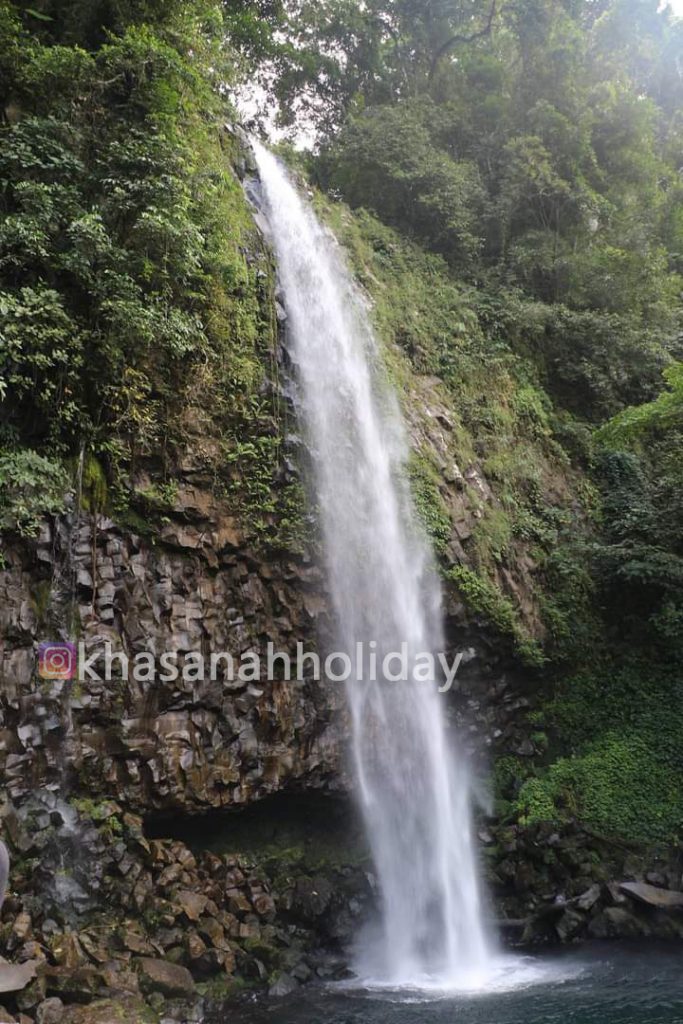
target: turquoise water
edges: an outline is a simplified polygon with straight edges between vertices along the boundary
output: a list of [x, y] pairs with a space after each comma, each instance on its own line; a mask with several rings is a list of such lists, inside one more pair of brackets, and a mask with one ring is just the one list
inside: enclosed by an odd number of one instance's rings
[[247, 1001], [215, 1019], [215, 1024], [402, 1024], [660, 1024], [683, 1024], [683, 946], [655, 946], [641, 947], [598, 945], [547, 957], [517, 959], [515, 969], [507, 980], [501, 977], [497, 992], [426, 997], [418, 993], [354, 989], [347, 984], [309, 985], [284, 1000]]

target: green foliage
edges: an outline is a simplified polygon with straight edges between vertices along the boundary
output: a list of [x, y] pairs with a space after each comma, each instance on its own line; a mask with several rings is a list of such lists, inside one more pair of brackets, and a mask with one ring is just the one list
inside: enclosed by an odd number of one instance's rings
[[340, 135], [332, 153], [327, 154], [326, 163], [331, 167], [326, 179], [328, 186], [339, 189], [353, 206], [367, 206], [388, 223], [405, 227], [412, 234], [430, 241], [434, 248], [456, 262], [466, 262], [475, 256], [480, 246], [476, 224], [483, 202], [483, 193], [476, 165], [468, 161], [456, 161], [433, 145], [425, 123], [433, 112], [421, 106], [372, 109], [351, 122]]
[[[237, 142], [225, 131], [225, 85], [263, 71], [284, 122], [318, 123], [325, 135], [312, 163], [317, 181], [356, 210], [318, 200], [348, 249], [360, 281], [372, 295], [389, 367], [408, 403], [415, 398], [414, 374], [448, 406], [444, 462], [482, 469], [495, 494], [458, 478], [476, 515], [463, 543], [471, 568], [451, 567], [448, 584], [531, 665], [551, 656], [567, 676], [546, 679], [531, 768], [514, 758], [498, 772], [508, 805], [530, 771], [514, 810], [525, 820], [577, 818], [610, 835], [663, 838], [680, 826], [680, 696], [668, 667], [683, 658], [683, 443], [680, 358], [681, 190], [680, 76], [676, 72], [682, 25], [648, 3], [563, 4], [556, 0], [526, 0], [492, 9], [461, 0], [302, 0], [288, 4], [251, 0], [219, 5], [208, 0], [1, 0], [0, 15], [0, 387], [3, 447], [0, 453], [0, 529], [35, 535], [42, 515], [60, 512], [82, 451], [81, 502], [91, 513], [107, 508], [147, 535], [176, 498], [170, 472], [176, 454], [189, 448], [258, 539], [271, 546], [298, 547], [308, 531], [301, 483], [284, 466], [281, 411], [275, 400], [273, 273], [230, 165]], [[455, 533], [436, 467], [418, 456], [408, 469], [417, 510], [444, 563]], [[522, 563], [546, 634], [543, 655], [529, 636], [508, 574]], [[144, 460], [161, 468], [151, 487], [134, 490]]]
[[109, 843], [115, 842], [122, 834], [124, 829], [120, 816], [120, 807], [107, 800], [97, 801], [86, 797], [71, 799], [72, 806], [77, 810], [79, 817], [95, 824], [103, 838]]
[[76, 473], [76, 485], [79, 489], [81, 507], [95, 515], [104, 511], [107, 505], [108, 497], [108, 489], [106, 475], [100, 462], [89, 453], [83, 460], [78, 462]]
[[[624, 637], [620, 646], [597, 648], [590, 663], [584, 657], [583, 668], [558, 680], [535, 716], [550, 736], [552, 760], [541, 765], [521, 767], [516, 779], [526, 778], [512, 809], [524, 822], [543, 820], [560, 823], [575, 819], [606, 836], [647, 841], [669, 840], [679, 834], [683, 823], [683, 763], [679, 741], [683, 727], [678, 670], [655, 639], [645, 653], [638, 636]], [[506, 779], [500, 779], [500, 793], [506, 793]]]
[[68, 478], [62, 466], [30, 449], [16, 450], [4, 448], [0, 450], [0, 531], [15, 532], [24, 537], [35, 537], [39, 531], [42, 517], [46, 515], [55, 515], [64, 510], [69, 484]]
[[437, 554], [444, 554], [452, 529], [450, 517], [439, 492], [439, 473], [427, 459], [412, 452], [408, 467], [408, 476], [413, 500], [416, 512]]
[[640, 734], [608, 734], [597, 744], [581, 756], [556, 760], [543, 777], [528, 779], [522, 787], [516, 804], [522, 823], [530, 824], [539, 821], [565, 821], [576, 818], [599, 834], [647, 842], [670, 841], [678, 835], [683, 825], [683, 808], [680, 767], [662, 766], [661, 759]]
[[[563, 6], [555, 0], [530, 0], [500, 9], [497, 32], [455, 31], [464, 14], [462, 5], [433, 2], [418, 11], [414, 5], [363, 5], [366, 20], [379, 26], [364, 52], [352, 50], [342, 34], [337, 39], [349, 77], [354, 63], [366, 60], [371, 80], [356, 79], [361, 94], [354, 97], [342, 125], [323, 146], [316, 169], [323, 186], [340, 192], [355, 207], [365, 207], [441, 254], [480, 290], [482, 313], [492, 304], [517, 307], [503, 315], [515, 328], [508, 340], [514, 351], [534, 361], [538, 378], [560, 406], [596, 422], [657, 394], [659, 375], [677, 348], [680, 331], [679, 236], [676, 232], [681, 138], [670, 115], [671, 99], [658, 87], [682, 31], [666, 11], [625, 25], [611, 43], [583, 8]], [[310, 33], [334, 32], [359, 5], [327, 1], [325, 18], [307, 27]], [[474, 29], [484, 13], [469, 11], [468, 28]], [[605, 5], [605, 24], [620, 6], [614, 2]], [[439, 24], [446, 49], [441, 53], [434, 32]], [[681, 99], [681, 85], [666, 76], [670, 89]]]
[[22, 287], [17, 294], [0, 293], [0, 356], [3, 368], [0, 388], [5, 397], [14, 398], [14, 414], [11, 420], [18, 428], [31, 433], [42, 426], [47, 439], [59, 447], [64, 433], [77, 428], [81, 411], [74, 392], [79, 373], [83, 367], [83, 337], [78, 325], [64, 308], [62, 297], [54, 289]]
[[664, 370], [664, 378], [668, 387], [653, 401], [640, 406], [627, 408], [599, 429], [596, 433], [597, 440], [610, 448], [639, 441], [645, 437], [674, 427], [683, 428], [683, 363], [678, 362]]
[[511, 601], [503, 597], [491, 584], [471, 570], [463, 566], [457, 566], [450, 570], [448, 575], [450, 580], [456, 587], [470, 609], [483, 617], [502, 633], [514, 635], [517, 629], [517, 619], [514, 607]]
[[[445, 387], [434, 394], [434, 402], [449, 401], [449, 457], [440, 452], [438, 467], [423, 455], [414, 454], [408, 469], [413, 498], [419, 515], [444, 566], [453, 560], [454, 523], [440, 491], [446, 492], [441, 478], [450, 457], [465, 469], [479, 463], [494, 489], [496, 500], [488, 501], [462, 478], [459, 485], [467, 489], [467, 502], [476, 510], [471, 537], [464, 543], [473, 567], [470, 571], [490, 599], [487, 606], [474, 609], [511, 640], [518, 653], [531, 665], [543, 660], [537, 644], [529, 639], [511, 597], [501, 593], [502, 570], [517, 567], [522, 550], [530, 551], [544, 574], [535, 581], [535, 599], [545, 602], [550, 620], [550, 602], [545, 601], [545, 571], [562, 535], [575, 531], [583, 511], [568, 488], [568, 478], [574, 481], [566, 456], [552, 436], [551, 401], [537, 381], [531, 364], [513, 355], [508, 342], [515, 325], [504, 319], [494, 320], [493, 302], [487, 302], [486, 328], [496, 332], [495, 342], [482, 330], [483, 295], [457, 282], [444, 260], [413, 245], [362, 210], [351, 217], [345, 207], [318, 199], [319, 208], [345, 244], [357, 276], [373, 295], [375, 323], [387, 343], [386, 360], [410, 417], [412, 404], [424, 401], [424, 394], [415, 395], [413, 374], [440, 379]], [[562, 630], [568, 634], [572, 612], [566, 600]], [[552, 654], [560, 658], [560, 643], [551, 637]], [[554, 607], [555, 621], [552, 629], [559, 634], [559, 612]], [[495, 316], [503, 310], [496, 304]]]
[[658, 657], [665, 652], [676, 660], [683, 655], [683, 633], [677, 624], [683, 611], [683, 470], [681, 460], [683, 438], [679, 432], [672, 432], [639, 458], [635, 453], [604, 452], [600, 462], [601, 478], [604, 491], [603, 531], [600, 540], [594, 547], [594, 558], [601, 577], [607, 620], [615, 622], [615, 627], [643, 643], [653, 643]]
[[[378, 328], [410, 360], [388, 359], [402, 390], [411, 395], [410, 371], [440, 378], [450, 394], [457, 464], [481, 466], [495, 493], [494, 501], [469, 490], [479, 518], [464, 545], [471, 568], [458, 567], [449, 574], [469, 607], [522, 647], [526, 642], [504, 574], [523, 559], [533, 564], [533, 589], [545, 630], [544, 652], [566, 675], [545, 680], [542, 733], [534, 744], [543, 765], [534, 764], [516, 809], [527, 820], [572, 818], [621, 838], [668, 839], [680, 828], [680, 717], [665, 711], [681, 702], [666, 668], [683, 660], [683, 376], [680, 369], [681, 287], [681, 80], [675, 70], [683, 36], [683, 23], [653, 3], [562, 4], [554, 0], [528, 0], [500, 7], [489, 27], [483, 9], [452, 2], [358, 4], [327, 0], [305, 28], [338, 63], [327, 80], [334, 95], [334, 116], [320, 119], [325, 134], [314, 166], [318, 182], [358, 210], [352, 226], [337, 212], [335, 226], [343, 236], [361, 280], [375, 298]], [[419, 476], [412, 482], [418, 506], [439, 549], [447, 534], [438, 514], [438, 481], [428, 488]], [[516, 763], [505, 774], [506, 798], [529, 770]], [[596, 661], [590, 697], [577, 680], [577, 670]], [[367, 210], [441, 259], [409, 246], [363, 210]], [[571, 722], [565, 713], [571, 685], [576, 687]]]
[[500, 589], [484, 576], [464, 566], [455, 566], [445, 573], [448, 582], [454, 585], [458, 593], [470, 611], [481, 618], [503, 636], [512, 640], [516, 651], [521, 661], [528, 666], [539, 667], [544, 663], [545, 658], [540, 645], [528, 635], [520, 618], [519, 611], [510, 599], [502, 594]]
[[[157, 515], [169, 504], [162, 495], [136, 496], [131, 482], [140, 459], [162, 457], [163, 472], [197, 435], [224, 437], [227, 460], [218, 451], [203, 454], [208, 475], [240, 505], [240, 481], [260, 481], [252, 504], [273, 505], [280, 453], [278, 412], [267, 394], [266, 375], [272, 370], [275, 329], [272, 301], [272, 270], [230, 162], [236, 157], [236, 141], [222, 127], [228, 114], [223, 92], [241, 58], [225, 41], [221, 6], [204, 0], [185, 3], [55, 0], [32, 7], [6, 1], [0, 7], [0, 100], [11, 112], [0, 128], [0, 393], [3, 420], [16, 447], [26, 446], [46, 457], [64, 456], [74, 465], [85, 448], [83, 502], [92, 511], [107, 506], [118, 515]], [[256, 18], [255, 6], [244, 3], [244, 18]], [[237, 11], [227, 17], [234, 29]]]

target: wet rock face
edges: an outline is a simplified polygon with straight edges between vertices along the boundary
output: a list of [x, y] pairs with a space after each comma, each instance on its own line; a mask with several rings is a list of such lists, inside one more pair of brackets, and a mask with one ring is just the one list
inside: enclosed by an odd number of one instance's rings
[[675, 847], [666, 853], [654, 850], [627, 851], [622, 844], [612, 844], [570, 825], [560, 832], [548, 825], [541, 824], [523, 829], [518, 826], [491, 826], [487, 834], [486, 857], [486, 875], [497, 906], [503, 934], [509, 943], [522, 946], [579, 942], [591, 939], [622, 939], [635, 938], [681, 939], [683, 935], [683, 856]]
[[[291, 814], [293, 796], [348, 792], [345, 697], [341, 684], [275, 682], [261, 686], [220, 674], [212, 681], [181, 672], [195, 653], [264, 654], [268, 646], [296, 655], [296, 641], [324, 650], [331, 632], [323, 578], [312, 556], [288, 550], [265, 551], [239, 527], [190, 458], [179, 465], [173, 511], [146, 536], [103, 516], [72, 512], [45, 526], [39, 539], [7, 548], [0, 578], [0, 764], [7, 803], [1, 829], [11, 848], [13, 895], [6, 901], [0, 931], [0, 950], [14, 961], [38, 959], [45, 969], [11, 1010], [34, 1019], [59, 1015], [76, 1022], [105, 1019], [114, 997], [137, 1022], [176, 998], [161, 972], [221, 991], [237, 977], [281, 993], [312, 979], [337, 977], [345, 968], [345, 952], [377, 900], [368, 859], [301, 853], [296, 841], [273, 851], [269, 836], [247, 856], [229, 843], [219, 853], [194, 842], [199, 823], [209, 815], [240, 811], [239, 819], [280, 793]], [[519, 742], [511, 725], [521, 708], [513, 682], [491, 681], [492, 652], [468, 634], [477, 651], [451, 700], [454, 723], [467, 723], [474, 750], [496, 731], [502, 743]], [[132, 661], [138, 653], [177, 651], [180, 677], [171, 681], [123, 676], [114, 663], [110, 679], [45, 680], [37, 674], [36, 653], [41, 640], [81, 640], [93, 673], [103, 677], [105, 644]], [[142, 816], [186, 822], [186, 833], [144, 834]], [[454, 631], [461, 632], [463, 619], [454, 616]]]
[[[314, 828], [271, 827], [287, 805], [287, 797], [279, 797], [281, 808], [272, 802], [244, 827], [238, 825], [244, 815], [228, 815], [222, 826], [215, 815], [203, 832], [195, 830], [195, 850], [176, 838], [147, 838], [142, 820], [112, 801], [82, 807], [68, 823], [68, 836], [56, 821], [62, 805], [43, 816], [41, 797], [33, 798], [4, 820], [11, 837], [14, 892], [7, 900], [0, 932], [0, 944], [12, 961], [35, 964], [35, 980], [10, 999], [10, 1008], [49, 1019], [63, 1009], [66, 1020], [89, 1022], [90, 1018], [72, 1004], [92, 1004], [95, 1022], [109, 999], [118, 998], [149, 1015], [132, 1019], [155, 1020], [154, 1011], [163, 1009], [165, 1019], [176, 1020], [171, 1004], [181, 1003], [178, 1020], [194, 1020], [188, 1013], [201, 994], [208, 998], [228, 992], [236, 977], [275, 988], [294, 987], [315, 977], [336, 977], [350, 941], [374, 905], [375, 893], [365, 848], [340, 841], [358, 833], [348, 826], [344, 802], [320, 798], [308, 807], [306, 797], [299, 797], [299, 815], [318, 822]], [[58, 884], [60, 873], [98, 897], [95, 904], [76, 902]], [[55, 859], [69, 835], [79, 840], [78, 862]], [[255, 836], [254, 853], [222, 852], [223, 848], [233, 851]], [[213, 835], [216, 852], [203, 847]], [[36, 885], [36, 873], [52, 884]], [[194, 816], [188, 816], [187, 827], [191, 832]], [[92, 877], [90, 890], [84, 880]]]
[[[164, 542], [136, 535], [105, 518], [73, 514], [46, 528], [37, 542], [8, 550], [0, 577], [0, 632], [5, 642], [0, 654], [0, 763], [10, 800], [20, 802], [37, 786], [49, 785], [95, 796], [114, 795], [138, 812], [176, 808], [186, 810], [241, 806], [297, 781], [309, 787], [348, 786], [344, 745], [347, 726], [343, 685], [336, 683], [300, 682], [251, 683], [234, 677], [247, 653], [259, 654], [265, 667], [268, 644], [295, 657], [298, 641], [312, 649], [331, 632], [321, 572], [306, 555], [284, 554], [266, 557], [241, 541], [233, 522], [229, 529], [225, 509], [210, 495], [189, 487], [178, 501], [178, 517], [163, 527]], [[525, 736], [515, 723], [527, 706], [519, 701], [517, 682], [485, 637], [463, 631], [461, 619], [452, 615], [448, 621], [454, 651], [468, 648], [451, 700], [457, 723], [466, 727], [472, 753], [485, 752], [491, 743], [502, 750], [518, 748]], [[36, 653], [39, 640], [79, 640], [89, 668], [81, 681], [41, 680], [37, 675]], [[180, 678], [170, 681], [132, 676], [136, 657], [151, 654], [158, 660], [164, 652], [176, 652]], [[228, 659], [219, 661], [215, 679], [210, 679], [210, 656], [224, 652], [233, 658], [233, 678], [227, 677]], [[205, 679], [197, 678], [195, 655], [204, 658]], [[103, 656], [108, 649], [113, 656], [109, 680]], [[124, 680], [119, 656], [127, 658], [129, 678]], [[74, 605], [77, 627], [67, 627]]]
[[[114, 794], [132, 809], [217, 807], [244, 804], [300, 778], [317, 787], [338, 773], [341, 762], [339, 711], [343, 703], [339, 685], [326, 688], [318, 682], [258, 684], [227, 677], [227, 660], [219, 662], [215, 680], [210, 680], [210, 654], [226, 651], [234, 660], [235, 674], [245, 652], [255, 652], [265, 661], [267, 646], [295, 654], [297, 640], [314, 646], [317, 629], [324, 623], [326, 604], [319, 573], [305, 560], [292, 554], [265, 561], [244, 545], [221, 505], [198, 488], [185, 488], [176, 519], [162, 528], [162, 543], [137, 536], [105, 518], [73, 514], [45, 530], [36, 545], [7, 552], [0, 580], [0, 630], [4, 638], [0, 703], [0, 764], [11, 800], [20, 802], [36, 785], [65, 785], [94, 794]], [[79, 640], [91, 667], [87, 678], [69, 683], [36, 677], [36, 642], [68, 638]], [[132, 677], [135, 656], [147, 651], [158, 659], [164, 651], [176, 652], [180, 677], [172, 682]], [[106, 646], [129, 659], [129, 679], [124, 679], [114, 656], [108, 681], [103, 658]], [[205, 656], [205, 680], [190, 666], [194, 655]], [[78, 626], [68, 631], [65, 608], [74, 603]]]

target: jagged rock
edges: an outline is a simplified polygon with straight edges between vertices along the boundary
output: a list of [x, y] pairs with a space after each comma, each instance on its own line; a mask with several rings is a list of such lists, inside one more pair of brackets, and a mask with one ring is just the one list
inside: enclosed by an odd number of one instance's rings
[[237, 889], [231, 889], [226, 894], [229, 909], [232, 914], [239, 915], [251, 912], [251, 905], [242, 891]]
[[253, 899], [253, 906], [255, 911], [258, 916], [269, 921], [274, 920], [276, 912], [275, 902], [270, 894], [264, 892], [256, 895]]
[[28, 986], [19, 991], [16, 997], [16, 1001], [18, 1008], [22, 1011], [33, 1011], [39, 1004], [45, 1000], [47, 993], [47, 983], [44, 976], [37, 976]]
[[100, 969], [102, 980], [105, 987], [113, 992], [117, 992], [129, 994], [139, 994], [139, 983], [137, 974], [120, 962], [111, 962], [103, 965]]
[[306, 921], [314, 921], [322, 915], [328, 909], [333, 893], [330, 883], [324, 878], [319, 876], [315, 878], [302, 877], [297, 880], [293, 896], [292, 909], [300, 918]]
[[207, 903], [206, 897], [199, 893], [188, 890], [180, 890], [174, 895], [183, 912], [190, 921], [197, 922], [205, 911]]
[[35, 978], [38, 965], [36, 962], [28, 962], [20, 964], [9, 964], [5, 962], [0, 962], [0, 991], [2, 993], [19, 991], [27, 987]]
[[650, 933], [646, 925], [631, 913], [619, 906], [612, 906], [604, 909], [589, 922], [588, 930], [591, 936], [598, 939], [615, 938], [627, 938], [645, 936]]
[[605, 888], [608, 899], [615, 906], [622, 906], [626, 904], [626, 897], [622, 891], [619, 884], [614, 882], [608, 882]]
[[585, 926], [585, 917], [580, 913], [568, 907], [564, 912], [560, 918], [555, 924], [555, 929], [560, 941], [566, 942], [578, 935], [582, 932]]
[[12, 928], [11, 938], [14, 946], [19, 945], [27, 940], [32, 933], [32, 922], [31, 917], [27, 912], [22, 912], [17, 917]]
[[61, 999], [54, 997], [50, 997], [38, 1006], [36, 1013], [36, 1024], [61, 1024], [64, 1016], [64, 1005]]
[[579, 909], [583, 911], [589, 911], [593, 908], [600, 898], [601, 893], [601, 889], [598, 884], [594, 884], [577, 898], [576, 904]]
[[673, 891], [662, 889], [650, 884], [639, 882], [622, 882], [619, 887], [621, 891], [639, 902], [658, 909], [683, 909], [683, 892]]
[[181, 965], [171, 963], [166, 960], [143, 958], [137, 964], [142, 992], [158, 992], [167, 997], [191, 998], [195, 992], [195, 983], [189, 970]]
[[126, 996], [115, 999], [98, 1000], [88, 1005], [82, 1006], [71, 1006], [66, 1009], [59, 1024], [115, 1024], [155, 1024], [158, 1020], [157, 1016], [140, 998]]
[[201, 938], [196, 932], [192, 931], [185, 936], [185, 947], [190, 960], [194, 961], [200, 958], [207, 950], [207, 946]]
[[60, 966], [69, 967], [73, 968], [83, 961], [83, 951], [75, 933], [69, 931], [64, 933], [59, 933], [51, 937], [49, 945], [56, 964]]
[[230, 976], [234, 971], [235, 962], [234, 955], [229, 951], [224, 952], [216, 949], [206, 949], [192, 965], [201, 975], [212, 975], [222, 971]]
[[216, 948], [222, 950], [228, 948], [224, 929], [218, 921], [212, 917], [204, 917], [199, 921], [198, 928], [199, 934], [209, 943]]
[[45, 979], [48, 993], [63, 997], [65, 1001], [87, 1002], [97, 995], [104, 985], [102, 973], [94, 967], [85, 965], [74, 969], [61, 967], [49, 967], [45, 969]]
[[151, 955], [154, 951], [152, 945], [144, 934], [140, 925], [135, 922], [127, 921], [117, 930], [116, 938], [121, 947], [127, 951], [136, 954], [143, 955]]
[[269, 988], [268, 993], [270, 997], [279, 998], [289, 995], [299, 987], [299, 982], [290, 975], [286, 973], [282, 973], [274, 983]]
[[292, 977], [301, 983], [305, 983], [311, 979], [313, 975], [313, 972], [309, 966], [305, 961], [300, 961], [293, 969], [291, 972]]

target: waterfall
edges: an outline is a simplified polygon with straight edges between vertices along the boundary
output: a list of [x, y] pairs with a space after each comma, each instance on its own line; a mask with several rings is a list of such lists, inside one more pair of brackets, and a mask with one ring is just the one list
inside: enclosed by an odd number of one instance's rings
[[467, 768], [446, 733], [443, 704], [435, 678], [426, 681], [413, 672], [405, 681], [373, 680], [372, 663], [381, 667], [385, 654], [407, 650], [409, 666], [420, 653], [442, 651], [441, 596], [428, 547], [414, 521], [404, 470], [408, 450], [396, 397], [383, 379], [377, 345], [365, 305], [334, 239], [319, 221], [278, 160], [257, 141], [254, 146], [288, 319], [289, 342], [301, 396], [301, 412], [312, 457], [330, 591], [338, 628], [338, 651], [363, 652], [362, 671], [347, 684], [358, 795], [376, 868], [381, 894], [381, 934], [373, 950], [364, 949], [365, 973], [389, 985], [478, 986], [484, 980], [490, 956], [483, 923], [471, 822]]

